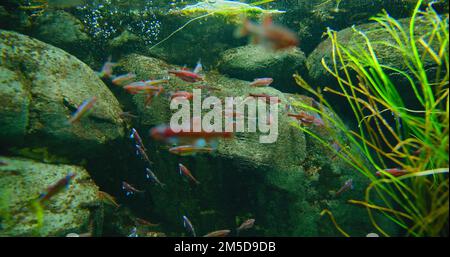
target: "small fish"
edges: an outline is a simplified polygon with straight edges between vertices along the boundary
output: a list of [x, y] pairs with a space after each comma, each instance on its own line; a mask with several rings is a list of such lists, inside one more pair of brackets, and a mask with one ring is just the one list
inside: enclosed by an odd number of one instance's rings
[[194, 155], [198, 153], [210, 153], [214, 151], [214, 149], [209, 147], [202, 147], [191, 145], [185, 145], [183, 146], [179, 146], [170, 148], [169, 151], [170, 153], [182, 156], [185, 156]]
[[145, 226], [152, 227], [159, 226], [159, 224], [154, 224], [146, 220], [140, 218], [136, 218], [135, 221], [136, 224]]
[[145, 191], [139, 190], [137, 189], [132, 186], [126, 182], [122, 182], [122, 188], [125, 192], [127, 197], [128, 196], [133, 195], [136, 193], [142, 193]]
[[354, 188], [353, 184], [353, 180], [352, 179], [348, 179], [350, 180], [347, 180], [341, 188], [336, 192], [336, 196], [338, 196], [343, 193], [349, 190]]
[[194, 228], [192, 224], [189, 219], [185, 216], [183, 216], [183, 224], [185, 228], [186, 228], [188, 232], [192, 234], [193, 237], [196, 237], [196, 233]]
[[8, 163], [4, 161], [1, 161], [0, 159], [0, 166], [4, 166], [8, 165]]
[[148, 168], [146, 168], [146, 178], [156, 183], [162, 187], [165, 187], [165, 184], [161, 183], [155, 174]]
[[255, 87], [266, 87], [273, 83], [273, 79], [271, 78], [257, 78], [259, 79], [255, 79], [252, 83], [251, 81], [250, 86]]
[[255, 221], [255, 219], [249, 219], [245, 221], [236, 229], [237, 235], [239, 235], [240, 231], [245, 230], [251, 229], [254, 225]]
[[150, 80], [144, 81], [145, 85], [150, 86], [160, 86], [164, 84], [168, 84], [169, 82], [169, 80], [167, 79], [160, 79], [158, 80]]
[[272, 96], [265, 94], [254, 94], [252, 93], [248, 95], [251, 97], [257, 98], [261, 98], [266, 101], [267, 104], [281, 103], [281, 100], [277, 97], [276, 96]]
[[390, 169], [386, 169], [382, 171], [378, 171], [376, 172], [376, 176], [381, 176], [385, 175], [382, 173], [388, 173], [393, 176], [396, 177], [404, 176], [405, 175], [409, 173], [408, 171], [402, 169], [396, 168], [392, 168]]
[[214, 231], [209, 233], [203, 236], [206, 237], [225, 237], [229, 235], [231, 231], [232, 230], [217, 230], [219, 231]]
[[281, 50], [295, 47], [300, 43], [295, 33], [284, 27], [275, 25], [273, 23], [271, 15], [266, 15], [261, 25], [252, 23], [247, 18], [244, 22], [243, 25], [240, 29], [235, 32], [235, 37], [243, 37], [251, 34], [253, 43], [262, 45], [273, 50]]
[[165, 125], [161, 125], [156, 127], [155, 127], [150, 130], [150, 135], [153, 139], [158, 140], [168, 140], [172, 138], [178, 138], [201, 139], [206, 139], [227, 138], [232, 138], [234, 133], [228, 132], [209, 132], [199, 131], [201, 132], [182, 131], [176, 132], [169, 127], [171, 126]]
[[193, 93], [192, 93], [185, 91], [177, 91], [179, 92], [175, 92], [171, 93], [170, 98], [171, 100], [178, 99], [192, 100], [193, 98]]
[[109, 194], [105, 192], [101, 191], [98, 191], [98, 198], [116, 207], [117, 208], [121, 207], [120, 206], [117, 202], [115, 198]]
[[136, 150], [136, 154], [142, 158], [144, 160], [150, 164], [152, 164], [152, 163], [149, 158], [147, 154], [146, 153], [146, 152], [142, 146], [138, 144], [135, 145]]
[[97, 100], [97, 99], [95, 96], [90, 99], [84, 101], [81, 106], [79, 106], [77, 110], [68, 121], [68, 124], [72, 124], [78, 121], [83, 117], [89, 113], [89, 112], [94, 106]]
[[180, 163], [179, 164], [179, 171], [180, 175], [183, 175], [187, 177], [192, 180], [192, 181], [198, 185], [199, 184], [201, 183], [196, 179], [195, 178], [191, 173], [189, 169], [188, 169], [183, 165]]
[[112, 82], [114, 85], [121, 86], [126, 83], [136, 78], [136, 74], [132, 73], [127, 73], [127, 74], [116, 76], [113, 78]]
[[130, 235], [129, 233], [128, 237], [138, 237], [137, 228], [136, 227], [132, 227], [134, 228], [132, 229]]
[[39, 203], [42, 203], [49, 200], [55, 195], [62, 191], [63, 189], [67, 189], [69, 187], [70, 183], [76, 175], [77, 174], [69, 172], [66, 176], [47, 188], [46, 192], [40, 194], [39, 198], [38, 199]]
[[295, 114], [289, 113], [287, 115], [296, 119], [304, 124], [313, 124], [317, 126], [324, 126], [325, 124], [321, 117], [318, 115], [310, 115], [304, 112], [300, 112], [299, 114]]
[[138, 117], [138, 116], [133, 114], [130, 112], [123, 112], [119, 114], [121, 118], [128, 118], [137, 119]]
[[146, 149], [143, 143], [142, 139], [136, 129], [132, 128], [130, 136], [130, 138], [135, 140], [136, 144], [140, 146], [145, 152], [146, 150]]
[[184, 69], [178, 70], [169, 70], [168, 73], [171, 74], [172, 74], [186, 82], [195, 83], [195, 82], [204, 81], [204, 79], [201, 75], [197, 74], [202, 70], [202, 66], [200, 60], [197, 64], [197, 65], [193, 71], [190, 71], [183, 68]]
[[157, 95], [161, 94], [164, 90], [163, 86], [158, 86], [148, 85], [143, 81], [139, 82], [134, 82], [123, 87], [126, 92], [134, 95], [137, 94], [147, 94]]
[[113, 76], [113, 67], [117, 65], [116, 63], [111, 62], [111, 57], [109, 57], [107, 61], [106, 61], [102, 67], [101, 71], [98, 74], [100, 78], [112, 78]]

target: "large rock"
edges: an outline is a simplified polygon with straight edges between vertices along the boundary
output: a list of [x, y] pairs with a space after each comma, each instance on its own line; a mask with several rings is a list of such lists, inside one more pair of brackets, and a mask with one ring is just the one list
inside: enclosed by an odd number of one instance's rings
[[[337, 32], [337, 40], [339, 44], [352, 51], [369, 51], [361, 49], [367, 49], [365, 38], [358, 32], [364, 33], [371, 42], [371, 46], [377, 58], [378, 62], [386, 67], [392, 67], [392, 69], [384, 69], [385, 72], [396, 86], [401, 97], [408, 108], [413, 109], [419, 108], [421, 105], [414, 94], [409, 90], [401, 90], [401, 88], [410, 88], [410, 81], [402, 74], [395, 70], [399, 70], [407, 74], [415, 81], [415, 76], [408, 67], [409, 63], [408, 57], [405, 57], [401, 51], [394, 47], [390, 47], [389, 44], [396, 46], [398, 44], [388, 31], [381, 27], [380, 23], [368, 23]], [[339, 88], [337, 81], [323, 66], [322, 59], [328, 67], [333, 67], [332, 52], [332, 46], [331, 42], [328, 38], [318, 46], [307, 58], [307, 64], [309, 75], [308, 79], [312, 85], [325, 85], [337, 89]], [[423, 68], [430, 79], [435, 78], [437, 72], [444, 73], [434, 59], [429, 55], [424, 53], [424, 48], [418, 44], [418, 51], [420, 56], [424, 56], [423, 63]], [[347, 104], [345, 98], [331, 94], [330, 97], [332, 104], [338, 107], [340, 115], [353, 117], [353, 112]], [[415, 25], [415, 32], [416, 38], [431, 33], [435, 25], [421, 18], [417, 18]], [[405, 31], [409, 31], [410, 18], [399, 19], [399, 24], [403, 27]], [[438, 40], [434, 40], [431, 48], [437, 52], [440, 47]], [[342, 62], [337, 62], [337, 68], [341, 75], [345, 76], [342, 71]], [[350, 74], [355, 82], [356, 80], [356, 75], [350, 68]], [[407, 48], [406, 51], [412, 51]], [[442, 73], [440, 77], [445, 76]], [[349, 62], [343, 61], [347, 64]]]
[[306, 58], [303, 52], [296, 48], [284, 51], [268, 51], [265, 47], [254, 45], [248, 45], [225, 51], [221, 56], [218, 64], [218, 68], [221, 73], [243, 80], [252, 81], [256, 78], [269, 77], [273, 78], [274, 82], [272, 86], [283, 92], [294, 92], [299, 90], [292, 75], [297, 72], [301, 74], [306, 74], [306, 69], [305, 64]]
[[[92, 224], [101, 224], [102, 220], [93, 220], [94, 217], [98, 217], [89, 207], [98, 201], [98, 189], [91, 179], [88, 173], [85, 169], [75, 166], [46, 164], [27, 159], [1, 156], [0, 160], [5, 164], [0, 166], [0, 236], [64, 236], [69, 233], [76, 233], [78, 234], [94, 232]], [[48, 203], [43, 208], [43, 224], [41, 228], [38, 227], [38, 213], [31, 203], [52, 184], [65, 177], [70, 172], [76, 173], [76, 176], [66, 191], [63, 191], [51, 198]]]
[[[390, 34], [387, 30], [382, 29], [382, 26], [378, 23], [368, 23], [351, 28], [347, 28], [338, 32], [337, 37], [338, 42], [346, 48], [359, 50], [361, 46], [366, 48], [366, 43], [364, 38], [359, 32], [364, 33], [370, 41], [374, 52], [379, 60], [380, 64], [395, 68], [408, 73], [409, 71], [402, 52], [393, 47], [389, 47], [386, 42], [396, 45], [395, 39]], [[322, 63], [322, 58], [329, 67], [333, 67], [332, 54], [332, 47], [331, 40], [327, 39], [320, 44], [307, 58], [307, 65], [309, 73], [309, 77], [316, 85], [328, 82], [332, 79], [332, 75], [325, 69]], [[415, 29], [416, 35], [425, 35], [433, 29], [433, 25], [423, 19], [417, 19]], [[436, 63], [428, 54], [424, 61], [424, 68], [428, 74], [434, 74], [438, 68]], [[386, 69], [386, 72], [395, 78], [397, 83], [406, 82], [404, 78], [397, 73]], [[400, 25], [407, 31], [409, 31], [410, 18], [398, 20]], [[424, 51], [423, 47], [418, 48], [420, 55]], [[437, 39], [432, 46], [436, 50]], [[402, 78], [405, 81], [397, 81]]]
[[88, 55], [92, 55], [93, 52], [91, 39], [85, 31], [82, 23], [70, 13], [60, 10], [48, 11], [36, 18], [30, 31], [30, 35], [44, 42], [60, 48], [77, 57], [85, 61], [89, 58]]
[[[0, 100], [2, 104], [0, 108], [0, 139], [2, 143], [2, 150], [9, 150], [24, 153], [36, 148], [51, 154], [72, 158], [81, 159], [95, 156], [108, 149], [108, 145], [124, 136], [123, 122], [120, 117], [121, 109], [117, 100], [114, 96], [93, 71], [85, 64], [60, 49], [23, 35], [1, 30], [0, 45], [1, 52], [0, 67]], [[98, 100], [90, 116], [71, 126], [67, 124], [67, 120], [82, 102], [96, 95]]]
[[[288, 12], [280, 17], [281, 22], [296, 32], [301, 40], [300, 47], [308, 56], [322, 40], [324, 32], [329, 27], [335, 30], [341, 30], [354, 25], [368, 23], [370, 18], [386, 10], [392, 17], [399, 18], [409, 18], [418, 1], [370, 0], [366, 1], [342, 0], [338, 1], [322, 0], [298, 0], [294, 1], [275, 1], [269, 5]], [[433, 1], [433, 7], [441, 13], [448, 13], [448, 0], [436, 1], [430, 0], [423, 1], [424, 8]]]
[[[169, 38], [157, 46], [151, 49], [150, 54], [171, 63], [182, 65], [193, 65], [200, 58], [206, 66], [215, 64], [220, 54], [225, 50], [246, 44], [247, 38], [237, 39], [234, 35], [235, 31], [242, 23], [242, 17], [246, 16], [252, 19], [257, 19], [270, 12], [262, 9], [242, 8], [238, 6], [244, 3], [225, 1], [239, 7], [231, 7], [218, 3], [224, 1], [218, 1], [214, 4], [202, 3], [191, 8], [187, 8], [180, 10], [176, 10], [156, 15], [161, 22], [161, 32], [159, 36], [160, 39]], [[209, 9], [208, 6], [214, 6]], [[170, 35], [176, 31], [177, 33]]]
[[[214, 72], [206, 72], [207, 85], [219, 88], [222, 91], [203, 91], [204, 95], [213, 95], [222, 99], [227, 96], [245, 96], [251, 93], [264, 93], [280, 97], [279, 134], [278, 140], [271, 144], [260, 144], [259, 139], [260, 133], [237, 133], [233, 139], [219, 141], [218, 149], [214, 153], [189, 157], [172, 156], [167, 150], [168, 146], [152, 140], [147, 135], [149, 128], [169, 122], [173, 112], [169, 108], [169, 100], [164, 97], [155, 98], [150, 106], [144, 107], [144, 96], [134, 96], [120, 95], [121, 101], [133, 101], [134, 113], [139, 115], [139, 121], [134, 125], [141, 133], [149, 155], [154, 163], [151, 168], [165, 185], [163, 189], [144, 180], [145, 165], [136, 159], [127, 162], [127, 171], [120, 175], [108, 174], [108, 178], [116, 181], [122, 179], [145, 191], [144, 196], [136, 195], [129, 199], [131, 206], [140, 213], [144, 206], [149, 210], [147, 214], [156, 219], [152, 220], [161, 224], [167, 234], [173, 236], [185, 233], [181, 223], [182, 214], [188, 216], [195, 226], [198, 236], [214, 230], [237, 227], [245, 218], [256, 218], [256, 230], [241, 233], [244, 235], [291, 236], [330, 236], [339, 234], [327, 217], [321, 217], [320, 212], [325, 208], [332, 210], [340, 224], [352, 235], [364, 236], [372, 228], [364, 210], [347, 204], [345, 200], [361, 197], [368, 182], [354, 170], [337, 160], [331, 162], [332, 152], [293, 126], [292, 121], [283, 110], [286, 103], [292, 102], [313, 103], [309, 97], [284, 94], [273, 88], [254, 89], [248, 86], [248, 82], [229, 78]], [[119, 62], [122, 71], [135, 72], [138, 80], [150, 77], [159, 78], [167, 75], [167, 70], [174, 67], [160, 60], [137, 55], [130, 55]], [[197, 186], [189, 184], [178, 175], [178, 163], [182, 163], [189, 168], [201, 184]], [[333, 194], [348, 178], [353, 178], [356, 186], [355, 190], [338, 197]], [[167, 92], [178, 90], [190, 90], [194, 87], [174, 77], [166, 88]], [[332, 137], [317, 128], [317, 132], [323, 134], [323, 139], [333, 141]], [[130, 156], [134, 152], [130, 144]]]

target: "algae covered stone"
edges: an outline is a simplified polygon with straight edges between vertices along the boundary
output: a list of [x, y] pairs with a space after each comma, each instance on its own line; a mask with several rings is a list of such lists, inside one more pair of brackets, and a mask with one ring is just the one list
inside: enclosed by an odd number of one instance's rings
[[38, 39], [62, 49], [72, 54], [76, 53], [81, 55], [88, 49], [88, 45], [91, 39], [84, 31], [83, 24], [75, 17], [69, 13], [61, 10], [51, 12], [47, 12], [37, 18], [33, 26], [32, 35]]
[[[366, 36], [371, 43], [373, 50], [381, 64], [387, 67], [392, 67], [401, 71], [408, 73], [408, 67], [404, 57], [402, 51], [409, 51], [407, 45], [403, 50], [393, 47], [397, 44], [394, 37], [378, 23], [367, 23], [358, 26], [347, 28], [337, 32], [336, 38], [340, 45], [358, 52], [367, 51], [366, 41], [362, 34]], [[309, 73], [309, 77], [314, 84], [332, 83], [334, 84], [332, 75], [325, 69], [322, 63], [322, 58], [327, 66], [332, 67], [333, 65], [332, 56], [333, 52], [331, 40], [327, 39], [318, 45], [316, 49], [309, 55], [306, 62]], [[417, 18], [415, 25], [415, 31], [416, 35], [426, 35], [432, 31], [434, 25], [422, 18]], [[427, 74], [435, 74], [438, 68], [435, 61], [427, 55], [424, 55], [424, 68]], [[405, 83], [409, 83], [404, 77], [394, 70], [385, 69], [385, 72], [398, 84]], [[405, 31], [409, 31], [409, 24], [411, 19], [407, 18], [398, 21]], [[418, 52], [423, 55], [424, 51], [424, 47], [419, 47]], [[435, 45], [431, 45], [434, 49], [438, 48]], [[437, 44], [436, 40], [433, 44]], [[337, 67], [338, 71], [341, 68]]]
[[[23, 158], [0, 156], [0, 159], [5, 165], [0, 166], [0, 236], [64, 236], [69, 233], [76, 233], [80, 234], [84, 233], [91, 232], [90, 224], [92, 212], [87, 207], [96, 202], [98, 189], [91, 179], [87, 171], [81, 167], [66, 165], [58, 165], [46, 164]], [[70, 172], [77, 174], [67, 190], [61, 192], [50, 199], [47, 205], [43, 208], [43, 220], [42, 227], [38, 227], [38, 213], [31, 204], [41, 193], [45, 192], [46, 188], [66, 176]]]
[[231, 49], [226, 51], [222, 54], [218, 63], [218, 68], [221, 73], [236, 78], [249, 81], [259, 78], [270, 77], [274, 79], [272, 86], [283, 92], [294, 92], [299, 90], [293, 78], [294, 73], [306, 74], [306, 69], [305, 64], [306, 58], [303, 52], [297, 48], [290, 49], [285, 51], [271, 51], [261, 46], [255, 45], [248, 45]]
[[[71, 158], [83, 158], [88, 155], [93, 156], [103, 150], [107, 150], [107, 144], [124, 136], [119, 102], [93, 71], [86, 65], [74, 57], [60, 49], [23, 35], [13, 32], [1, 30], [0, 45], [1, 52], [0, 67], [1, 77], [0, 98], [5, 101], [0, 107], [2, 118], [0, 124], [2, 147], [27, 148], [48, 148], [50, 152]], [[90, 116], [71, 126], [66, 122], [82, 102], [96, 95], [98, 100]], [[21, 139], [16, 141], [10, 139]], [[18, 144], [22, 140], [23, 144]]]

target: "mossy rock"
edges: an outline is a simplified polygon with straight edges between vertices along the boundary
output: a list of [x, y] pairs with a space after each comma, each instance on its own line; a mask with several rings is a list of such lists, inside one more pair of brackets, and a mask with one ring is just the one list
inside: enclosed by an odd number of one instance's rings
[[[346, 204], [348, 199], [362, 197], [368, 181], [339, 160], [331, 162], [332, 152], [291, 125], [293, 120], [286, 115], [284, 104], [296, 102], [312, 105], [312, 99], [304, 96], [285, 94], [273, 88], [253, 88], [248, 86], [248, 82], [229, 78], [214, 71], [204, 73], [207, 85], [221, 90], [205, 92], [203, 96], [213, 95], [221, 99], [228, 96], [245, 96], [251, 93], [264, 93], [277, 96], [283, 101], [279, 108], [279, 138], [274, 144], [261, 144], [258, 139], [261, 133], [236, 133], [233, 139], [219, 141], [217, 150], [211, 154], [183, 157], [171, 155], [167, 150], [168, 146], [144, 136], [144, 141], [153, 164], [151, 168], [162, 182], [167, 185], [163, 188], [153, 185], [143, 179], [145, 165], [136, 165], [133, 174], [127, 174], [127, 180], [138, 188], [145, 191], [144, 195], [137, 195], [128, 200], [135, 211], [142, 212], [143, 204], [151, 210], [147, 214], [157, 217], [156, 222], [161, 223], [166, 234], [170, 236], [188, 235], [183, 230], [181, 216], [186, 215], [193, 222], [199, 236], [218, 229], [235, 229], [245, 218], [256, 218], [256, 225], [254, 230], [243, 232], [242, 235], [277, 236], [336, 236], [340, 235], [328, 218], [319, 216], [324, 207], [340, 213], [335, 216], [351, 235], [365, 236], [372, 228], [364, 209]], [[144, 96], [129, 96], [122, 94], [118, 98], [123, 102], [132, 102], [129, 108], [140, 117], [133, 126], [146, 136], [149, 129], [155, 126], [168, 123], [173, 112], [166, 97], [155, 98], [148, 107], [144, 107]], [[126, 72], [135, 72], [138, 80], [150, 77], [159, 78], [167, 75], [167, 69], [179, 68], [157, 59], [136, 55], [130, 55], [119, 61], [119, 68]], [[201, 183], [197, 186], [189, 184], [178, 175], [178, 163], [183, 163]], [[195, 85], [186, 83], [174, 77], [165, 88], [166, 92], [194, 89]], [[356, 186], [355, 190], [336, 198], [334, 194], [348, 178], [353, 178]], [[333, 140], [332, 135], [322, 134], [324, 140]], [[362, 225], [352, 226], [355, 222]], [[319, 127], [317, 133], [322, 133]]]
[[[393, 17], [397, 19], [409, 17], [417, 4], [417, 0], [398, 1], [386, 0], [375, 0], [365, 1], [343, 0], [336, 1], [324, 0], [298, 0], [294, 1], [273, 1], [270, 5], [275, 8], [286, 10], [285, 14], [278, 16], [281, 23], [287, 26], [294, 31], [296, 31], [301, 41], [301, 49], [308, 55], [312, 52], [323, 39], [323, 35], [329, 27], [335, 30], [341, 30], [354, 25], [358, 25], [370, 22], [370, 18], [377, 15], [385, 10]], [[438, 12], [443, 14], [448, 13], [448, 0], [435, 1], [431, 0], [424, 0], [422, 8], [426, 8], [429, 4], [433, 2], [433, 6]]]
[[[171, 63], [181, 65], [193, 65], [200, 58], [206, 66], [210, 66], [216, 63], [221, 52], [234, 47], [241, 46], [247, 43], [247, 39], [239, 39], [235, 37], [235, 31], [242, 23], [244, 14], [251, 19], [259, 20], [267, 11], [253, 8], [247, 9], [230, 9], [224, 8], [219, 11], [217, 9], [199, 8], [190, 8], [163, 13], [156, 14], [159, 21], [161, 21], [161, 33], [158, 38], [162, 39], [169, 38], [157, 46], [151, 49], [150, 54]], [[182, 27], [184, 28], [171, 35], [171, 34]], [[243, 3], [232, 2], [235, 4], [241, 4]]]
[[[347, 48], [363, 51], [367, 48], [365, 38], [361, 36], [360, 32], [364, 33], [370, 41], [374, 52], [380, 64], [400, 70], [408, 73], [407, 65], [401, 51], [385, 44], [387, 42], [395, 45], [396, 43], [390, 33], [386, 30], [378, 23], [368, 23], [339, 31], [336, 36], [339, 43]], [[332, 81], [332, 76], [324, 67], [321, 60], [324, 59], [326, 65], [333, 67], [332, 54], [332, 44], [330, 39], [326, 39], [307, 57], [307, 65], [309, 73], [309, 78], [317, 85], [326, 83]], [[415, 35], [427, 35], [433, 29], [433, 25], [423, 19], [418, 18], [416, 22], [415, 31]], [[438, 67], [434, 60], [428, 56], [424, 61], [424, 68], [428, 74], [435, 74]], [[394, 71], [386, 70], [387, 74], [391, 76], [398, 83], [406, 83], [405, 79]], [[399, 19], [399, 23], [403, 27], [405, 31], [409, 31], [410, 18]], [[422, 55], [424, 48], [419, 46], [419, 53]], [[431, 47], [436, 49], [436, 41]]]
[[[50, 154], [56, 155], [79, 160], [86, 158], [86, 153], [90, 153], [92, 158], [97, 154], [108, 149], [108, 145], [124, 136], [123, 122], [120, 116], [122, 111], [116, 98], [90, 68], [76, 58], [60, 49], [23, 35], [13, 32], [1, 30], [0, 47], [1, 51], [0, 68], [0, 98], [2, 102], [0, 109], [1, 118], [0, 125], [0, 139], [2, 143], [2, 150], [28, 148], [47, 148]], [[98, 98], [91, 115], [71, 125], [66, 122], [82, 102], [94, 96]]]
[[[93, 229], [91, 225], [92, 218], [95, 213], [89, 207], [98, 201], [97, 196], [98, 188], [91, 179], [87, 171], [81, 167], [66, 165], [58, 165], [46, 164], [23, 158], [1, 156], [0, 159], [5, 165], [0, 166], [0, 214], [1, 219], [0, 236], [64, 236], [69, 233], [92, 233]], [[51, 198], [47, 204], [43, 207], [43, 220], [42, 227], [38, 227], [38, 222], [37, 213], [30, 203], [42, 193], [45, 192], [46, 188], [65, 177], [70, 172], [77, 174], [67, 190], [63, 191]], [[102, 223], [102, 220], [96, 222]]]
[[243, 80], [252, 81], [257, 78], [270, 77], [274, 79], [272, 86], [283, 92], [295, 92], [300, 90], [298, 86], [293, 78], [293, 74], [297, 73], [302, 74], [307, 74], [305, 64], [306, 58], [303, 52], [296, 48], [291, 49], [284, 51], [271, 51], [261, 46], [255, 45], [248, 45], [224, 51], [221, 56], [217, 66], [220, 72], [231, 77]]

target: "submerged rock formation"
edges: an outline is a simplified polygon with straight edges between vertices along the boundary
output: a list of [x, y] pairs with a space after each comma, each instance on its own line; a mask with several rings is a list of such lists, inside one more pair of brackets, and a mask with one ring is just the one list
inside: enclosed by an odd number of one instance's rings
[[305, 63], [306, 58], [303, 52], [296, 48], [285, 51], [271, 51], [261, 46], [255, 45], [248, 45], [231, 49], [226, 51], [222, 54], [218, 63], [218, 70], [222, 73], [231, 77], [249, 81], [259, 78], [269, 77], [275, 79], [272, 86], [283, 92], [295, 92], [300, 90], [291, 76], [296, 73], [307, 75]]
[[[368, 23], [345, 29], [337, 32], [337, 39], [340, 44], [347, 48], [354, 49], [360, 49], [359, 52], [367, 48], [365, 40], [363, 36], [358, 32], [362, 32], [370, 40], [373, 50], [381, 64], [386, 66], [395, 68], [408, 73], [408, 68], [401, 51], [387, 45], [386, 42], [390, 42], [395, 45], [395, 40], [389, 32], [383, 29], [379, 23]], [[326, 71], [322, 64], [322, 59], [324, 59], [326, 64], [331, 68], [333, 64], [332, 57], [332, 44], [330, 39], [326, 39], [307, 57], [307, 65], [309, 73], [309, 77], [314, 84], [322, 84], [326, 82], [330, 83], [333, 78], [331, 74]], [[415, 32], [418, 35], [426, 35], [434, 28], [432, 24], [423, 19], [417, 19], [416, 23]], [[437, 64], [430, 56], [426, 56], [424, 63], [424, 67], [428, 74], [435, 74], [437, 69]], [[390, 71], [386, 70], [398, 84], [406, 82], [404, 77], [394, 71]], [[408, 32], [409, 29], [410, 18], [398, 20], [400, 25]], [[419, 51], [422, 55], [425, 48], [419, 47]], [[437, 40], [434, 42], [437, 44]]]
[[30, 35], [44, 42], [60, 48], [82, 60], [86, 63], [87, 61], [93, 53], [92, 49], [90, 49], [92, 45], [92, 40], [86, 32], [85, 33], [84, 27], [80, 20], [79, 20], [71, 14], [62, 10], [58, 10], [53, 12], [47, 12], [36, 18], [30, 31]]
[[[81, 167], [66, 165], [53, 165], [22, 158], [0, 156], [0, 161], [5, 165], [0, 165], [0, 236], [64, 236], [69, 233], [83, 234], [87, 233], [96, 235], [93, 224], [103, 224], [101, 220], [90, 207], [98, 201], [98, 188], [91, 179], [87, 171]], [[42, 226], [38, 227], [38, 213], [31, 203], [52, 184], [65, 177], [70, 172], [77, 174], [67, 189], [53, 197], [43, 207]]]
[[[79, 160], [85, 158], [88, 152], [93, 159], [96, 154], [108, 149], [107, 145], [123, 137], [124, 133], [119, 102], [98, 77], [87, 65], [60, 49], [23, 35], [13, 32], [1, 30], [0, 45], [1, 52], [0, 67], [0, 100], [2, 104], [0, 108], [0, 135], [3, 151], [7, 150], [23, 154], [34, 149], [41, 149], [52, 154]], [[67, 122], [72, 113], [86, 100], [94, 96], [98, 99], [92, 114], [81, 122], [70, 125]]]
[[[144, 180], [146, 164], [137, 160], [128, 162], [128, 170], [115, 177], [107, 176], [113, 180], [124, 179], [145, 192], [127, 199], [135, 209], [141, 209], [144, 205], [154, 215], [170, 235], [179, 235], [184, 231], [181, 225], [181, 217], [186, 214], [193, 223], [199, 235], [215, 230], [227, 228], [236, 228], [245, 218], [256, 218], [256, 230], [241, 233], [247, 235], [288, 236], [330, 236], [339, 234], [327, 217], [321, 217], [320, 212], [325, 208], [332, 210], [340, 224], [352, 235], [365, 236], [372, 227], [364, 215], [365, 210], [345, 203], [347, 199], [361, 196], [367, 182], [339, 160], [331, 161], [333, 153], [319, 143], [291, 125], [294, 121], [286, 115], [284, 108], [286, 104], [298, 101], [312, 105], [312, 99], [302, 96], [284, 94], [273, 88], [251, 88], [246, 81], [228, 78], [215, 72], [206, 72], [204, 86], [214, 87], [216, 90], [203, 90], [203, 96], [213, 95], [221, 99], [231, 96], [246, 96], [250, 93], [263, 93], [279, 97], [282, 102], [279, 107], [279, 138], [274, 144], [260, 144], [259, 139], [260, 133], [236, 133], [234, 139], [220, 140], [217, 151], [211, 154], [201, 154], [189, 157], [181, 157], [170, 154], [167, 150], [168, 146], [147, 136], [148, 129], [170, 121], [171, 112], [167, 97], [156, 97], [148, 107], [144, 106], [145, 96], [130, 96], [117, 92], [120, 101], [129, 103], [128, 108], [138, 115], [139, 119], [132, 125], [144, 135], [144, 142], [149, 150], [148, 154], [154, 164], [150, 167], [166, 187], [162, 188]], [[167, 70], [174, 67], [160, 60], [137, 55], [129, 55], [119, 62], [119, 70], [137, 73], [137, 80], [150, 77], [157, 78], [167, 75]], [[177, 90], [192, 90], [195, 86], [173, 77], [165, 88], [166, 92]], [[178, 175], [178, 163], [184, 164], [201, 183], [197, 185], [190, 184]], [[357, 188], [339, 197], [333, 195], [349, 178], [353, 178]], [[333, 141], [332, 135], [322, 134], [325, 140]]]

